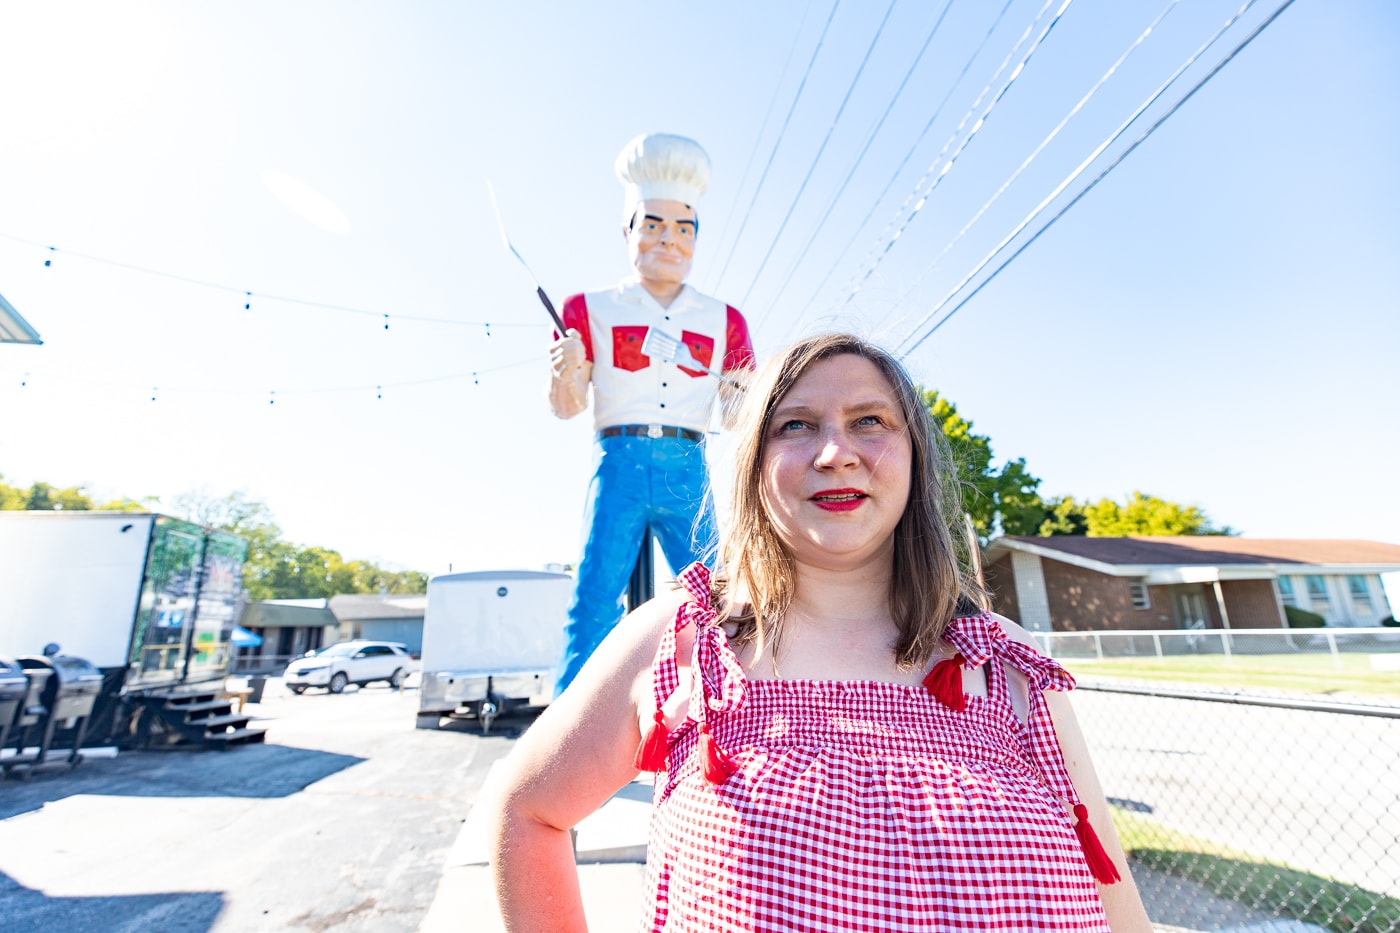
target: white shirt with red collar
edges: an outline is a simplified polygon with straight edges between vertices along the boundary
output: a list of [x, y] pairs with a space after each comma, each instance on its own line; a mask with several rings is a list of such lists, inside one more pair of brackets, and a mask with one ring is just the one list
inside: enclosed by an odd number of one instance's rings
[[566, 328], [578, 329], [592, 368], [594, 418], [596, 429], [633, 424], [663, 424], [702, 432], [707, 431], [718, 380], [710, 374], [643, 355], [641, 349], [648, 327], [654, 327], [686, 344], [695, 360], [719, 372], [754, 369], [754, 353], [746, 322], [739, 311], [686, 285], [668, 307], [664, 308], [633, 278], [610, 290], [574, 295], [565, 300], [562, 317]]

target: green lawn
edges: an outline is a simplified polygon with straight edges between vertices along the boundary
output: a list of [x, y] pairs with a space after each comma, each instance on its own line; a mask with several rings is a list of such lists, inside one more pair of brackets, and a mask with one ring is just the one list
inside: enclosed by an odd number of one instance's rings
[[1184, 655], [1161, 658], [1149, 657], [1113, 658], [1103, 660], [1063, 657], [1057, 659], [1076, 677], [1106, 677], [1211, 686], [1225, 688], [1253, 688], [1322, 694], [1361, 694], [1400, 697], [1400, 671], [1374, 670], [1367, 654], [1342, 654], [1335, 661], [1330, 654], [1235, 655], [1228, 658], [1222, 655]]
[[1262, 911], [1314, 923], [1338, 933], [1392, 933], [1400, 928], [1400, 900], [1366, 889], [1288, 866], [1177, 831], [1149, 816], [1113, 806], [1113, 820], [1124, 847], [1137, 862], [1155, 870], [1200, 883], [1217, 895]]

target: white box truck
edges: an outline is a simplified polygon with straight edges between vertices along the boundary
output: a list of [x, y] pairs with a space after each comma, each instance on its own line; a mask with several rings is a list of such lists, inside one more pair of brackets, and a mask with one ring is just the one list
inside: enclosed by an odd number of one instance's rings
[[429, 581], [421, 657], [421, 696], [417, 724], [419, 728], [437, 728], [444, 717], [475, 717], [488, 732], [493, 718], [512, 709], [544, 706], [550, 702], [562, 651], [566, 615], [573, 588], [573, 577], [563, 573], [516, 570], [459, 573], [436, 576]]

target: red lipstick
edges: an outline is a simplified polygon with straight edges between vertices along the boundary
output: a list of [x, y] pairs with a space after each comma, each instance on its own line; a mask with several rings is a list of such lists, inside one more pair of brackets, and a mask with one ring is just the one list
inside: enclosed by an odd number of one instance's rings
[[869, 497], [862, 490], [851, 488], [822, 490], [809, 498], [816, 506], [824, 510], [834, 512], [847, 512], [857, 508]]

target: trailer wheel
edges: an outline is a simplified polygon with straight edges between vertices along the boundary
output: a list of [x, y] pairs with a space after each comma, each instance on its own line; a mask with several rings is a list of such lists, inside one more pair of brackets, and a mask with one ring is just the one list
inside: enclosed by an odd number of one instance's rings
[[343, 672], [336, 672], [331, 678], [327, 688], [330, 693], [337, 694], [342, 693], [348, 683], [348, 676]]
[[493, 720], [500, 713], [500, 708], [493, 696], [488, 695], [486, 699], [482, 700], [478, 709], [478, 714], [482, 724], [482, 730], [483, 734], [489, 733]]

